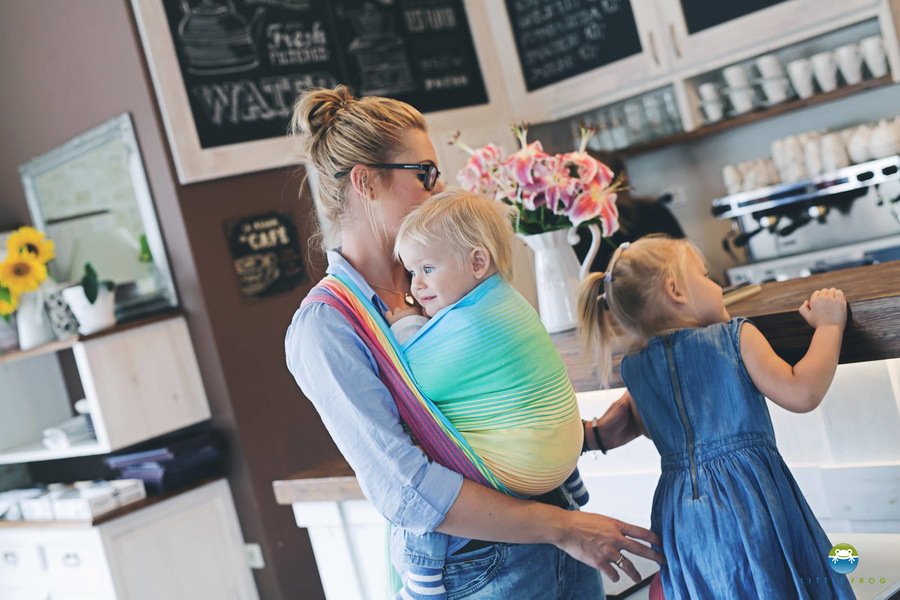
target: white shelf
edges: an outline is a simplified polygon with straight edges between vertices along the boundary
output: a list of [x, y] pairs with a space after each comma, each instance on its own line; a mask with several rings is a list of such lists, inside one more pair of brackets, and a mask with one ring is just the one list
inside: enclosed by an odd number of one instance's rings
[[40, 442], [31, 443], [11, 448], [0, 450], [0, 464], [14, 464], [94, 455], [109, 453], [110, 449], [101, 444], [95, 439], [89, 439], [72, 444], [69, 448], [52, 450], [47, 448]]

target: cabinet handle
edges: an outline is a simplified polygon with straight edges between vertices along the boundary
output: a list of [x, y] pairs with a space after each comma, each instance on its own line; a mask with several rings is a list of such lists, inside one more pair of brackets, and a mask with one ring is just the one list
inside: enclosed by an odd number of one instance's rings
[[62, 560], [63, 565], [71, 568], [75, 568], [81, 565], [80, 557], [75, 553], [67, 553], [63, 555]]
[[19, 562], [18, 555], [14, 552], [4, 552], [3, 559], [4, 563], [10, 566], [17, 566]]
[[654, 32], [650, 31], [648, 34], [648, 43], [650, 47], [652, 59], [656, 66], [660, 66], [660, 62], [656, 46]]
[[676, 57], [680, 59], [682, 56], [678, 43], [674, 24], [669, 22], [669, 30], [673, 49], [675, 53]]

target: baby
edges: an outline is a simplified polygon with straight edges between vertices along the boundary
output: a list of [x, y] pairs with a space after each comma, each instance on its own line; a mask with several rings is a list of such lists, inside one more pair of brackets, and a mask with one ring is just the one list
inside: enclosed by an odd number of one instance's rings
[[411, 291], [427, 317], [410, 308], [386, 315], [419, 387], [441, 410], [508, 492], [527, 498], [552, 491], [572, 476], [567, 487], [580, 505], [586, 502], [587, 493], [574, 471], [583, 441], [583, 427], [565, 366], [534, 309], [511, 287], [513, 234], [510, 207], [469, 192], [449, 191], [433, 197], [406, 217], [397, 235], [394, 252], [411, 274]]

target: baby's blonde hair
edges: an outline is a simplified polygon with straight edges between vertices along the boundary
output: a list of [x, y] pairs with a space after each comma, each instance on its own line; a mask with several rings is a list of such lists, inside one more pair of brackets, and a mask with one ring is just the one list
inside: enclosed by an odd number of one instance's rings
[[425, 246], [431, 246], [440, 241], [448, 243], [457, 255], [458, 260], [463, 261], [474, 248], [481, 247], [487, 251], [500, 274], [509, 281], [512, 277], [512, 246], [514, 235], [512, 225], [513, 212], [511, 207], [476, 194], [461, 190], [451, 190], [435, 195], [413, 211], [405, 218], [396, 236], [394, 255], [399, 258], [398, 249], [401, 242], [416, 242]]
[[673, 278], [680, 288], [686, 283], [688, 257], [691, 251], [702, 259], [702, 255], [695, 245], [685, 239], [673, 239], [663, 235], [651, 235], [642, 238], [627, 246], [623, 244], [614, 252], [606, 272], [590, 273], [582, 283], [578, 295], [579, 328], [586, 348], [596, 350], [600, 365], [600, 377], [604, 386], [608, 384], [612, 368], [613, 318], [619, 324], [629, 338], [629, 351], [635, 351], [644, 347], [651, 338], [686, 326], [683, 321], [675, 322], [664, 304], [666, 279]]

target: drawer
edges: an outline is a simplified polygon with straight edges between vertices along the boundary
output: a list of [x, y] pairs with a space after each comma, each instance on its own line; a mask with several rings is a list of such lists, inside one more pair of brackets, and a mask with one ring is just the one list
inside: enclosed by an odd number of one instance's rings
[[106, 563], [101, 549], [98, 545], [89, 543], [70, 543], [59, 542], [43, 544], [43, 549], [51, 588], [56, 590], [75, 593], [96, 592], [108, 592], [111, 588], [111, 583]]
[[27, 582], [40, 575], [44, 568], [43, 562], [38, 546], [26, 540], [8, 539], [0, 539], [0, 584], [19, 584]]

